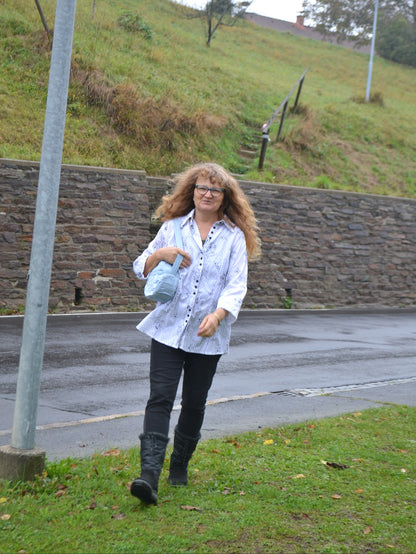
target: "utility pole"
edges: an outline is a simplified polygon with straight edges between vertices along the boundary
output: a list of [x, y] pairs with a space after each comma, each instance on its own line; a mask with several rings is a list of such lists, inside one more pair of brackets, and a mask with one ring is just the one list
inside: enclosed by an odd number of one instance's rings
[[35, 447], [35, 433], [43, 358], [52, 263], [63, 146], [75, 14], [76, 0], [57, 0], [48, 90], [41, 157], [32, 244], [22, 338], [11, 446], [0, 447], [0, 478], [29, 480], [44, 467], [45, 453]]
[[375, 45], [376, 32], [378, 12], [378, 8], [379, 0], [375, 0], [375, 8], [373, 25], [373, 29], [371, 45], [370, 57], [368, 75], [366, 93], [366, 97], [365, 99], [368, 103], [370, 99], [370, 93], [372, 76], [373, 62], [374, 53]]

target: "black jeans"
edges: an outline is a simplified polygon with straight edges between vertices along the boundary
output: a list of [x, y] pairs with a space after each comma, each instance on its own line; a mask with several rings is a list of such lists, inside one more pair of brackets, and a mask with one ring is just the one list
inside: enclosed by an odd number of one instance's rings
[[170, 417], [183, 369], [183, 380], [181, 410], [178, 422], [178, 429], [184, 434], [190, 437], [197, 437], [202, 426], [205, 410], [206, 399], [221, 355], [210, 355], [191, 353], [186, 352], [180, 349], [173, 348], [152, 340], [151, 347], [150, 372], [150, 395], [146, 408], [144, 422], [144, 433], [155, 432], [168, 436]]

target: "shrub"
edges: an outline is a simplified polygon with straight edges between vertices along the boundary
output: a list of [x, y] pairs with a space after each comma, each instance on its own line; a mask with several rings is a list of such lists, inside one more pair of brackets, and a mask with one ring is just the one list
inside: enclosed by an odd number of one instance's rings
[[129, 11], [125, 11], [118, 17], [117, 21], [118, 25], [127, 31], [136, 33], [141, 33], [147, 41], [153, 39], [153, 32], [149, 24], [145, 22], [139, 14], [135, 14]]

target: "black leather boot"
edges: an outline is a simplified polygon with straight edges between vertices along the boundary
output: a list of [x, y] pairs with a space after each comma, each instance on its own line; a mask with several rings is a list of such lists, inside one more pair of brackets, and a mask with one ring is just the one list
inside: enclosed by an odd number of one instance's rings
[[189, 462], [201, 436], [199, 433], [197, 437], [190, 437], [185, 435], [176, 428], [174, 438], [174, 448], [171, 456], [168, 481], [172, 486], [182, 486], [187, 485], [188, 467]]
[[141, 475], [132, 482], [130, 490], [132, 495], [140, 499], [146, 504], [157, 504], [158, 496], [158, 485], [160, 473], [163, 465], [167, 444], [170, 438], [159, 433], [149, 433], [140, 434], [141, 446], [140, 454], [141, 458]]

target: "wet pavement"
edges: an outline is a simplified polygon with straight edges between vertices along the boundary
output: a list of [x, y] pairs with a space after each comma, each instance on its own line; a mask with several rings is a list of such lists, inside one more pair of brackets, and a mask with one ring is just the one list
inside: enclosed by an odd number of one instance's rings
[[[416, 405], [416, 310], [385, 310], [243, 311], [233, 327], [230, 353], [222, 358], [209, 397], [202, 433], [203, 438], [231, 435], [241, 432], [341, 414], [389, 404]], [[145, 314], [134, 313], [49, 315], [46, 337], [35, 445], [46, 450], [48, 459], [59, 459], [71, 456], [84, 456], [114, 448], [127, 448], [137, 443], [148, 393], [149, 339], [135, 330], [135, 325]], [[10, 444], [23, 317], [0, 317], [0, 444]], [[180, 400], [180, 394], [172, 415], [171, 430], [176, 422]]]

